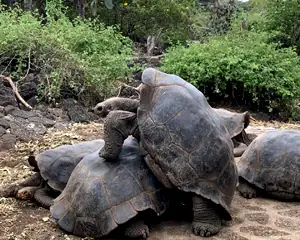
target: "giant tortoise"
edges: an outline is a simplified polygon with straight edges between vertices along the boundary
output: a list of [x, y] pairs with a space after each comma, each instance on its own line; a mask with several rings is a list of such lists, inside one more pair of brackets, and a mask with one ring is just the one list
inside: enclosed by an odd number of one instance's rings
[[140, 145], [144, 152], [147, 165], [158, 179], [167, 188], [176, 188], [190, 195], [193, 200], [193, 207], [194, 219], [192, 225], [194, 235], [209, 236], [217, 233], [221, 228], [221, 219], [232, 220], [229, 209], [237, 183], [238, 176], [233, 154], [233, 145], [230, 135], [215, 111], [211, 108], [203, 94], [193, 86], [176, 75], [167, 74], [149, 67], [143, 72], [139, 106], [136, 114], [132, 112], [118, 110], [109, 112], [104, 122], [104, 135], [105, 145], [98, 154], [108, 161], [113, 161], [118, 155], [124, 140], [130, 134], [140, 140]]
[[300, 144], [300, 131], [294, 130], [272, 130], [261, 135], [252, 142], [237, 163], [239, 178], [239, 184], [238, 189], [244, 198], [250, 198], [254, 197], [258, 194], [268, 195], [275, 198], [285, 200], [300, 200], [300, 152], [298, 148]]
[[[247, 147], [256, 136], [249, 136], [245, 131], [249, 124], [250, 120], [254, 120], [247, 111], [242, 113], [233, 112], [222, 108], [211, 108], [216, 112], [227, 129], [231, 137], [234, 144], [234, 157], [240, 157]], [[101, 117], [106, 117], [110, 111], [119, 110], [129, 111], [136, 113], [139, 105], [139, 99], [132, 99], [130, 95], [120, 95], [120, 92], [118, 97], [113, 97], [109, 98], [104, 101], [97, 104], [91, 111]], [[134, 90], [139, 92], [141, 84], [139, 88], [134, 88], [127, 85], [122, 85], [121, 89], [125, 89], [130, 93], [134, 91]]]
[[19, 199], [28, 200], [34, 198], [42, 207], [49, 208], [53, 200], [53, 196], [57, 195], [64, 189], [73, 170], [83, 157], [95, 151], [104, 146], [104, 140], [102, 139], [73, 144], [75, 145], [63, 145], [56, 148], [47, 150], [35, 156], [30, 156], [28, 159], [29, 164], [33, 167], [36, 173], [27, 179], [20, 183], [11, 185], [1, 191], [1, 197], [13, 197], [15, 196]]
[[168, 198], [164, 189], [146, 165], [141, 154], [137, 140], [132, 137], [128, 137], [121, 148], [121, 152], [116, 160], [112, 162], [108, 162], [98, 156], [98, 151], [83, 158], [81, 162], [77, 165], [70, 177], [69, 181], [62, 193], [54, 200], [54, 204], [50, 209], [52, 215], [62, 229], [66, 231], [82, 237], [101, 237], [107, 235], [119, 226], [124, 230], [124, 235], [133, 238], [147, 238], [149, 234], [149, 230], [143, 221], [146, 214], [153, 213], [160, 215], [165, 211], [168, 205]]

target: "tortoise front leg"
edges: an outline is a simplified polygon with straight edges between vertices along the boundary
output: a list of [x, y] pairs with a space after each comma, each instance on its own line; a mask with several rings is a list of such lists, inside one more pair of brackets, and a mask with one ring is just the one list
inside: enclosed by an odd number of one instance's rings
[[25, 187], [32, 186], [39, 186], [42, 178], [39, 172], [36, 173], [30, 177], [19, 183], [9, 185], [7, 187], [0, 191], [0, 197], [7, 197], [5, 198], [12, 197], [16, 197], [17, 194], [19, 190]]
[[49, 195], [49, 189], [45, 187], [37, 190], [34, 195], [34, 199], [43, 207], [47, 209], [51, 209], [50, 208], [53, 204], [54, 198]]
[[104, 138], [105, 144], [103, 148], [99, 152], [99, 156], [106, 159], [106, 160], [111, 161], [116, 160], [120, 152], [125, 139], [130, 135], [136, 132], [137, 126], [136, 117], [137, 117], [136, 113], [126, 111], [116, 110], [110, 112], [107, 116], [104, 122]]
[[257, 192], [255, 188], [250, 185], [247, 181], [240, 177], [239, 180], [238, 190], [244, 198], [249, 198], [247, 199], [255, 198], [257, 196]]
[[143, 222], [145, 221], [136, 217], [135, 218], [131, 220], [126, 224], [125, 223], [124, 235], [125, 237], [130, 238], [137, 239], [135, 238], [142, 239], [147, 239], [149, 236], [149, 230], [148, 226]]
[[192, 225], [192, 229], [195, 235], [199, 235], [203, 237], [208, 237], [218, 233], [220, 231], [221, 227], [221, 219], [219, 214], [217, 213], [215, 204], [211, 201], [200, 196], [196, 195], [195, 194], [192, 198], [193, 202], [193, 207], [194, 219]]

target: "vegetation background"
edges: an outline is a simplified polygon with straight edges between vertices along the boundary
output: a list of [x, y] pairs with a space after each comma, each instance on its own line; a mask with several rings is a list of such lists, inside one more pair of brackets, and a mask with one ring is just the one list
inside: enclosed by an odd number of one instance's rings
[[[250, 0], [246, 2], [230, 0], [122, 0], [2, 0], [0, 8], [0, 74], [10, 75], [18, 85], [30, 74], [34, 74], [38, 87], [38, 101], [55, 103], [68, 96], [93, 104], [115, 94], [116, 87], [132, 78], [133, 73], [149, 65], [148, 59], [158, 55], [160, 60], [158, 68], [166, 72], [177, 74], [200, 89], [210, 101], [265, 112], [276, 118], [284, 120], [299, 120], [300, 116], [299, 104], [300, 94], [300, 0]], [[146, 64], [136, 59], [147, 59]]]

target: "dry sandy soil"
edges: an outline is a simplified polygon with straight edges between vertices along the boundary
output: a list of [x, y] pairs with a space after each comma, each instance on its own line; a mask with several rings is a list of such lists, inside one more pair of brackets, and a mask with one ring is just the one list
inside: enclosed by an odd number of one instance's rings
[[[233, 221], [228, 223], [224, 223], [224, 227], [219, 234], [208, 239], [245, 240], [271, 239], [282, 240], [300, 240], [300, 203], [286, 203], [273, 200], [259, 198], [248, 200], [243, 198], [236, 192], [231, 209], [233, 216]], [[6, 199], [2, 198], [0, 201], [0, 240], [14, 239], [18, 240], [25, 239], [35, 240], [40, 239], [56, 239], [60, 240], [65, 239], [82, 239], [71, 235], [68, 235], [62, 231], [51, 221], [51, 217], [48, 210], [42, 208], [32, 202], [20, 201], [13, 199]], [[0, 153], [0, 188], [7, 184], [22, 180], [32, 174], [26, 160], [26, 156], [32, 151], [36, 153], [46, 149], [51, 148], [68, 143], [74, 143], [86, 140], [100, 138], [102, 134], [102, 124], [93, 124], [85, 125], [77, 124], [62, 132], [54, 131], [50, 129], [43, 139], [25, 144], [17, 143], [16, 150]], [[193, 235], [188, 222], [164, 221], [150, 227], [151, 235], [150, 240], [183, 240], [187, 239], [191, 240], [202, 239]], [[272, 128], [296, 128], [300, 129], [299, 125], [288, 124], [256, 122], [255, 124], [248, 127], [247, 131], [252, 133], [255, 132], [259, 134]]]

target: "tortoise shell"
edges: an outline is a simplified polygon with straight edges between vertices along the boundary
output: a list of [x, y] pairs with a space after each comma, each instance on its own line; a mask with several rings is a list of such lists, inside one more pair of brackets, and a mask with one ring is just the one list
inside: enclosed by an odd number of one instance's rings
[[104, 146], [104, 140], [100, 139], [98, 140], [93, 140], [71, 145], [63, 145], [56, 148], [47, 150], [39, 154], [35, 157], [37, 164], [40, 173], [43, 178], [53, 190], [62, 191], [66, 185], [72, 172], [76, 166], [83, 158], [85, 156], [95, 151]]
[[228, 110], [220, 108], [219, 109], [215, 108], [212, 108], [218, 115], [221, 119], [222, 123], [224, 124], [228, 131], [231, 137], [232, 138], [236, 137], [239, 134], [246, 128], [247, 128], [250, 122], [250, 116], [248, 112], [240, 113], [228, 111]]
[[50, 209], [53, 218], [56, 219], [61, 228], [78, 236], [100, 237], [108, 234], [120, 225], [125, 223], [134, 217], [140, 212], [149, 209], [153, 210], [157, 215], [161, 215], [166, 209], [168, 204], [164, 189], [146, 165], [140, 152], [138, 143], [134, 138], [130, 137], [125, 140], [117, 161], [111, 162], [106, 161], [98, 156], [98, 151], [84, 157], [74, 170], [63, 192], [54, 200], [54, 204]]
[[215, 111], [211, 107], [202, 93], [192, 85], [177, 76], [164, 73], [151, 68], [147, 68], [143, 73], [142, 80], [140, 106], [138, 109], [137, 118], [140, 132], [141, 146], [146, 150], [169, 180], [174, 186], [183, 191], [195, 193], [216, 203], [221, 205], [226, 211], [224, 218], [230, 220], [229, 206], [232, 200], [237, 183], [238, 177], [233, 155], [233, 145], [230, 135]]
[[256, 138], [248, 147], [237, 163], [239, 176], [260, 189], [270, 192], [275, 192], [292, 193], [299, 196], [300, 194], [300, 177], [299, 173], [300, 169], [300, 153], [299, 149], [300, 143], [300, 131], [292, 130], [271, 130]]

